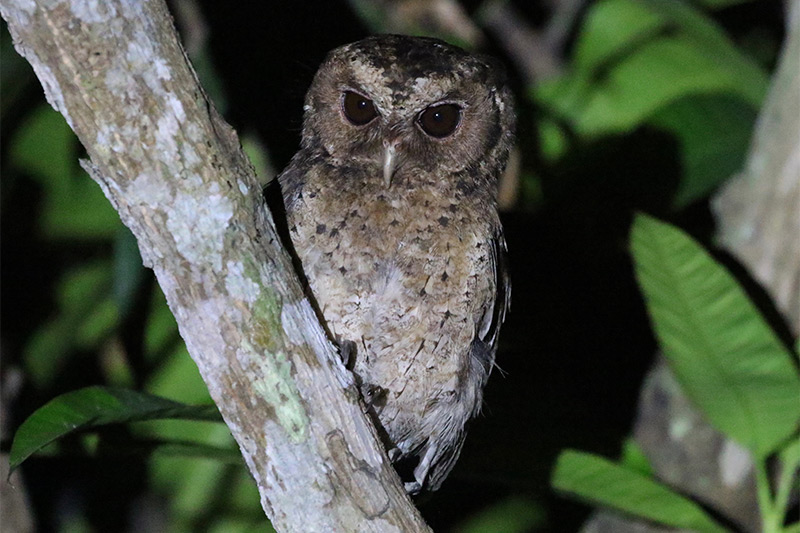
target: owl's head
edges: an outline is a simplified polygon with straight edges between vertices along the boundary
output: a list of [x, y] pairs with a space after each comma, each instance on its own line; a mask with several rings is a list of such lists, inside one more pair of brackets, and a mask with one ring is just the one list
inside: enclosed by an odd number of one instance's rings
[[303, 132], [303, 145], [305, 149], [320, 150], [333, 165], [374, 165], [377, 179], [383, 179], [388, 187], [395, 176], [410, 176], [437, 171], [456, 172], [474, 169], [484, 176], [496, 176], [504, 166], [514, 135], [514, 115], [510, 93], [504, 84], [504, 70], [490, 59], [474, 55], [440, 40], [396, 35], [378, 35], [333, 50], [319, 69], [306, 97]]

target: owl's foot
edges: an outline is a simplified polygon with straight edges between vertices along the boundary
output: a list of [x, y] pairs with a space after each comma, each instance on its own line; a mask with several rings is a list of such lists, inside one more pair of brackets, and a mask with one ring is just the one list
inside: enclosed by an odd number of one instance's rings
[[421, 458], [419, 463], [414, 470], [414, 476], [415, 480], [411, 482], [406, 482], [404, 485], [406, 492], [410, 495], [415, 495], [419, 493], [424, 486], [430, 470], [433, 465], [433, 461], [436, 455], [438, 447], [429, 440], [424, 456]]
[[[396, 446], [388, 449], [387, 453], [390, 460], [398, 470], [398, 472], [402, 477], [406, 477], [402, 472], [404, 466], [396, 464], [409, 458], [408, 456], [404, 456], [401, 450]], [[415, 469], [414, 473], [415, 479], [414, 481], [404, 482], [404, 487], [408, 495], [416, 495], [421, 492], [424, 480], [417, 479], [417, 473]]]
[[408, 495], [418, 495], [422, 488], [422, 484], [418, 481], [411, 482], [405, 482], [404, 487]]

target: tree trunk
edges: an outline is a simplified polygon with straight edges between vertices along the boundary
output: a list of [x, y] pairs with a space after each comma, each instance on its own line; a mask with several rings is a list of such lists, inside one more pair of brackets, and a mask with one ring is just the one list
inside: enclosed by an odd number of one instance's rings
[[794, 335], [800, 334], [800, 0], [795, 0], [787, 6], [787, 40], [771, 88], [759, 117], [747, 163], [742, 173], [729, 181], [715, 199], [713, 205], [720, 225], [719, 234], [721, 242], [751, 273], [763, 286], [777, 304], [778, 309], [786, 319]]
[[43, 86], [49, 103], [64, 116], [92, 159], [82, 162], [137, 238], [144, 263], [154, 270], [189, 350], [257, 482], [263, 507], [277, 531], [425, 531], [429, 530], [404, 491], [365, 413], [352, 379], [322, 329], [281, 245], [252, 169], [234, 132], [219, 116], [203, 92], [179, 42], [164, 0], [2, 0], [0, 7], [18, 50], [32, 65]]

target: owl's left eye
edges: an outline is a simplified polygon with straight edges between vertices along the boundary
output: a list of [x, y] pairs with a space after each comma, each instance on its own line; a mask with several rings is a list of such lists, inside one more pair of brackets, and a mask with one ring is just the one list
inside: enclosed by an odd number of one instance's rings
[[418, 122], [423, 131], [432, 137], [441, 138], [447, 137], [453, 133], [459, 125], [461, 117], [461, 109], [458, 105], [452, 104], [439, 104], [427, 108], [421, 112], [418, 118]]
[[342, 100], [342, 109], [345, 116], [352, 124], [359, 126], [364, 125], [372, 121], [378, 115], [372, 100], [352, 91], [345, 91]]

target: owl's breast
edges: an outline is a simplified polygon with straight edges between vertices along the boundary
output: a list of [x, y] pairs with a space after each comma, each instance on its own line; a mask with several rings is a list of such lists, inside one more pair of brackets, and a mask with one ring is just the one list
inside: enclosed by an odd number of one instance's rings
[[433, 361], [439, 359], [456, 374], [473, 337], [475, 308], [494, 290], [486, 243], [491, 235], [490, 221], [473, 213], [481, 206], [469, 204], [437, 185], [410, 188], [360, 187], [356, 189], [319, 187], [307, 189], [288, 214], [293, 240], [312, 290], [332, 333], [340, 338], [356, 342], [361, 354], [360, 360], [377, 374], [385, 375], [376, 365], [399, 364], [397, 360], [409, 354]]

